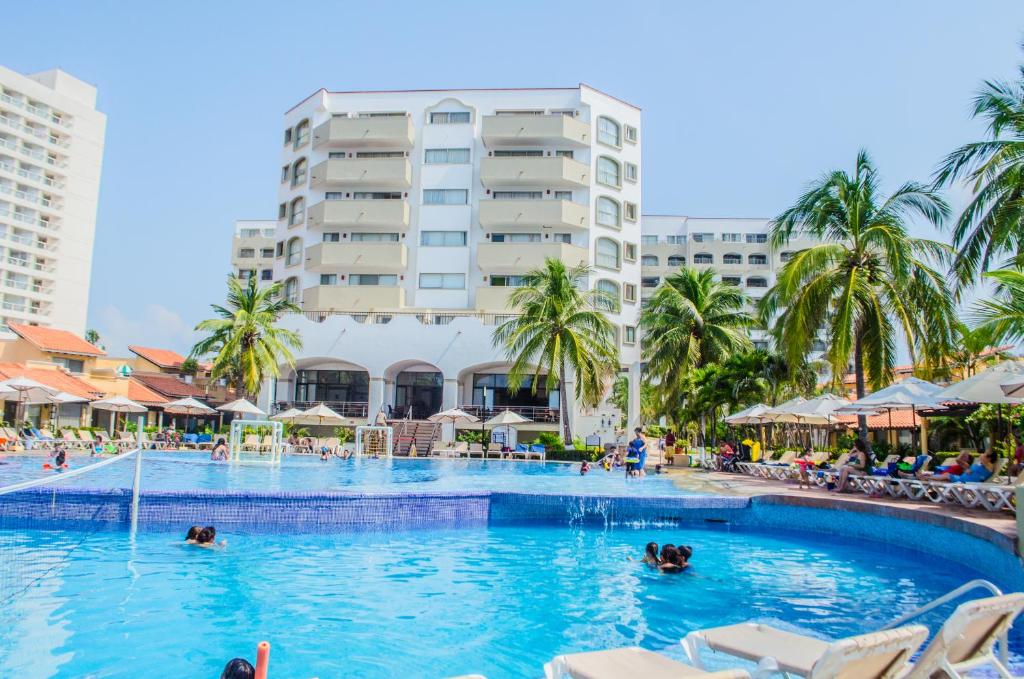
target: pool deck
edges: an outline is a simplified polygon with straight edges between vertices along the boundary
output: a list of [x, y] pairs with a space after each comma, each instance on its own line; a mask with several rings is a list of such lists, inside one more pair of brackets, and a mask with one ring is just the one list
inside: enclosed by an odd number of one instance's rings
[[906, 515], [919, 513], [927, 516], [930, 523], [966, 522], [980, 528], [991, 530], [1016, 543], [1018, 539], [1016, 517], [1008, 512], [992, 512], [981, 509], [969, 509], [961, 506], [886, 497], [875, 498], [859, 493], [845, 493], [829, 492], [820, 488], [798, 489], [795, 481], [779, 481], [752, 477], [744, 474], [718, 472], [695, 469], [675, 469], [669, 468], [668, 472], [678, 487], [688, 491], [752, 497], [767, 496], [779, 498], [784, 502], [839, 509], [865, 509], [869, 508]]

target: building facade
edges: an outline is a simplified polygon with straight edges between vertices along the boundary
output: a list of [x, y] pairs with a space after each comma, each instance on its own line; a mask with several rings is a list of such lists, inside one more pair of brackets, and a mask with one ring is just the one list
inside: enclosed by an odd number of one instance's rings
[[0, 318], [5, 328], [8, 321], [63, 329], [81, 334], [85, 331], [106, 117], [95, 109], [97, 89], [57, 69], [25, 76], [0, 66]]
[[255, 276], [261, 287], [273, 281], [276, 234], [276, 222], [272, 220], [240, 220], [235, 222], [235, 227], [231, 250], [231, 270], [233, 275], [243, 281]]

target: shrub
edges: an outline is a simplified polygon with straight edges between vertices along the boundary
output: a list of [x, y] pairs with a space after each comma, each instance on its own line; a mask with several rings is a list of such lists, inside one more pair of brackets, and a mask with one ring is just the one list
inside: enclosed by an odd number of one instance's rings
[[456, 434], [456, 441], [470, 443], [482, 443], [483, 435], [479, 430], [471, 429], [459, 429]]

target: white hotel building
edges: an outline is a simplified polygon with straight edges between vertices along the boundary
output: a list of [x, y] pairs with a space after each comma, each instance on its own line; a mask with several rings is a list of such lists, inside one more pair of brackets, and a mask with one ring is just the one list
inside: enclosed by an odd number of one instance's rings
[[81, 336], [85, 331], [98, 197], [106, 121], [106, 116], [95, 109], [97, 89], [57, 69], [25, 76], [0, 66], [0, 326], [6, 328], [7, 321], [65, 329]]
[[[582, 84], [576, 88], [509, 90], [447, 90], [337, 93], [320, 90], [285, 114], [273, 277], [305, 313], [283, 321], [301, 334], [304, 344], [294, 369], [283, 365], [281, 380], [267, 382], [260, 405], [277, 410], [324, 401], [356, 423], [374, 419], [382, 409], [391, 416], [420, 418], [456, 406], [486, 417], [508, 407], [536, 422], [522, 429], [557, 429], [557, 394], [523, 388], [515, 396], [507, 391], [508, 360], [491, 339], [495, 326], [510, 315], [506, 299], [521, 277], [551, 257], [593, 268], [587, 286], [604, 288], [622, 301], [609, 316], [616, 328], [623, 370], [637, 384], [641, 367], [637, 325], [644, 286], [683, 261], [703, 262], [705, 251], [722, 264], [723, 275], [741, 274], [739, 282], [755, 294], [771, 283], [776, 265], [763, 241], [768, 220], [696, 220], [683, 217], [647, 217], [641, 229], [641, 116], [638, 108]], [[576, 406], [569, 409], [574, 433], [612, 438], [619, 412], [606, 404], [592, 410]], [[256, 268], [234, 261], [234, 269], [246, 277]], [[638, 390], [632, 389], [632, 414], [638, 411]]]

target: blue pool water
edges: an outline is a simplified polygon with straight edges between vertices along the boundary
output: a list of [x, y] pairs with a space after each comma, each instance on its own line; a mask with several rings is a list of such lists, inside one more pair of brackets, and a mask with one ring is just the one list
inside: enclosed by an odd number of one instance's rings
[[[768, 535], [713, 527], [657, 528], [494, 525], [484, 528], [320, 535], [230, 534], [226, 552], [183, 546], [177, 533], [141, 533], [133, 547], [124, 532], [0, 531], [0, 554], [21, 553], [24, 566], [47, 574], [0, 610], [0, 664], [6, 677], [216, 677], [231, 656], [253, 657], [257, 640], [271, 641], [273, 679], [322, 677], [440, 677], [477, 671], [491, 678], [541, 676], [541, 665], [555, 654], [634, 644], [680, 656], [678, 640], [690, 630], [753, 619], [824, 638], [875, 630], [897, 616], [981, 574], [968, 568], [888, 546], [800, 534]], [[648, 540], [694, 545], [694, 567], [689, 575], [660, 575], [633, 561]], [[948, 610], [941, 610], [923, 619], [934, 631]], [[4, 573], [12, 583], [16, 564], [8, 563]]]
[[[279, 467], [259, 463], [239, 464], [209, 461], [209, 453], [183, 453], [145, 452], [141, 487], [145, 490], [186, 490], [190, 489], [288, 491], [300, 490], [370, 492], [487, 491], [619, 495], [684, 495], [667, 477], [649, 476], [641, 480], [626, 479], [623, 471], [610, 472], [595, 469], [585, 476], [579, 475], [579, 464], [527, 462], [390, 458], [332, 459], [325, 462], [314, 456], [286, 456]], [[95, 488], [130, 487], [134, 470], [134, 461], [128, 459], [66, 481], [62, 486]], [[0, 486], [59, 473], [40, 469], [45, 457], [9, 454], [0, 461]], [[68, 460], [72, 470], [96, 462], [87, 456], [73, 456]]]

